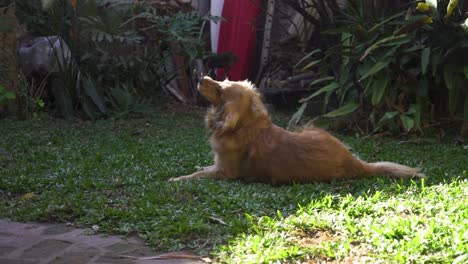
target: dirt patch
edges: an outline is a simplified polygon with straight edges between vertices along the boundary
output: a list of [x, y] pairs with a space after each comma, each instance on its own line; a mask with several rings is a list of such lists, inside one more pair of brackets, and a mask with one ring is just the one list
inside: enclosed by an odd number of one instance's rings
[[347, 255], [343, 257], [332, 258], [321, 252], [326, 243], [331, 242], [339, 242], [339, 236], [335, 233], [329, 230], [316, 230], [311, 232], [304, 232], [297, 235], [294, 243], [301, 247], [308, 248], [317, 249], [316, 253], [308, 254], [300, 263], [331, 263], [335, 264], [350, 263], [384, 263], [382, 262], [375, 262], [375, 260], [369, 256], [372, 251], [366, 244], [356, 241], [351, 243], [351, 247]]
[[330, 242], [338, 240], [334, 233], [328, 230], [315, 230], [317, 231], [310, 232], [306, 232], [302, 234], [299, 235], [298, 245], [302, 247], [316, 247], [326, 242]]

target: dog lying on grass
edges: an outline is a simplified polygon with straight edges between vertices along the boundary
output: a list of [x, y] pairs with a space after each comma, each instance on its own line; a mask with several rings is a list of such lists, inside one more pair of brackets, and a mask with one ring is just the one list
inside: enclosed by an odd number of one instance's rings
[[291, 132], [277, 126], [272, 123], [266, 109], [253, 85], [247, 81], [235, 82], [226, 80], [222, 82], [218, 82], [208, 77], [204, 77], [197, 88], [203, 96], [209, 100], [212, 105], [206, 116], [206, 125], [211, 133], [210, 143], [215, 155], [213, 165], [193, 174], [170, 179], [172, 181], [190, 180], [194, 178], [241, 179], [250, 182], [262, 182], [276, 184], [284, 184], [318, 182], [328, 182], [334, 180], [380, 175], [399, 178], [424, 177], [417, 169], [394, 163], [386, 162], [367, 163], [354, 157], [340, 141], [325, 131], [317, 128], [308, 129], [302, 132]]

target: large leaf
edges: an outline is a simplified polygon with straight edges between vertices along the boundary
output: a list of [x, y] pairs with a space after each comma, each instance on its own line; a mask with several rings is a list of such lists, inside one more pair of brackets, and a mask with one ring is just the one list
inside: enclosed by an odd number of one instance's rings
[[409, 35], [407, 34], [403, 34], [398, 36], [393, 36], [387, 37], [378, 41], [368, 48], [361, 57], [359, 61], [362, 61], [373, 51], [378, 48], [382, 46], [396, 46], [409, 42], [413, 38]]
[[447, 18], [451, 16], [451, 15], [455, 9], [459, 2], [459, 0], [450, 0], [450, 1], [447, 7], [447, 12], [445, 17]]
[[449, 100], [448, 104], [449, 108], [449, 112], [453, 115], [456, 111], [459, 105], [460, 99], [461, 99], [464, 81], [464, 79], [461, 75], [457, 74], [453, 74], [450, 82], [452, 86], [452, 87], [448, 92]]
[[371, 101], [374, 106], [379, 104], [381, 101], [389, 83], [390, 83], [390, 79], [388, 75], [384, 74], [379, 74], [378, 78], [373, 82], [372, 97]]
[[309, 53], [300, 60], [294, 67], [295, 68], [296, 68], [304, 61], [313, 55], [319, 52], [321, 52], [321, 50], [320, 49], [316, 49]]
[[6, 101], [11, 100], [16, 98], [16, 97], [15, 93], [12, 92], [7, 90], [4, 86], [0, 85], [0, 104], [2, 101]]
[[436, 76], [438, 67], [441, 62], [442, 56], [442, 50], [439, 48], [435, 48], [431, 53], [431, 61], [432, 75], [435, 76]]
[[461, 90], [464, 84], [464, 79], [461, 73], [463, 73], [463, 69], [459, 68], [454, 64], [448, 63], [444, 65], [443, 73], [445, 82], [448, 89], [449, 90], [459, 89]]
[[412, 104], [408, 112], [413, 112], [414, 119], [415, 123], [415, 128], [420, 128], [421, 122], [421, 115], [422, 103], [419, 97], [416, 104]]
[[321, 78], [318, 79], [313, 81], [313, 82], [309, 84], [309, 87], [325, 81], [335, 80], [334, 79], [336, 78], [330, 76], [329, 77], [325, 77]]
[[380, 61], [375, 64], [369, 70], [365, 75], [360, 78], [360, 81], [367, 78], [372, 75], [373, 75], [386, 67], [387, 67], [390, 62], [390, 60], [383, 60], [385, 61]]
[[418, 83], [417, 92], [416, 90], [416, 95], [420, 97], [427, 98], [428, 94], [429, 86], [428, 80], [426, 77], [422, 77], [420, 81]]
[[430, 47], [426, 47], [422, 52], [421, 56], [421, 60], [422, 74], [426, 74], [428, 65], [429, 65], [430, 53]]
[[316, 92], [309, 96], [298, 101], [302, 103], [307, 101], [325, 92], [328, 92], [333, 91], [339, 87], [339, 84], [336, 82], [332, 82], [324, 87], [316, 91]]
[[383, 117], [379, 120], [378, 124], [381, 125], [382, 125], [389, 121], [390, 120], [391, 120], [399, 114], [399, 112], [397, 111], [393, 111], [391, 112], [386, 112]]
[[307, 103], [303, 103], [299, 109], [294, 113], [289, 122], [288, 125], [295, 124], [299, 123], [305, 110], [307, 106]]
[[305, 66], [302, 68], [302, 71], [308, 70], [310, 68], [321, 62], [323, 60], [319, 59], [321, 60], [316, 60], [309, 63]]
[[388, 18], [377, 24], [369, 30], [369, 34], [372, 34], [381, 27], [390, 21], [394, 20], [395, 19], [405, 15], [406, 11], [404, 11], [399, 13], [398, 13]]
[[105, 114], [107, 111], [105, 104], [102, 98], [98, 93], [95, 85], [93, 81], [88, 77], [84, 77], [83, 80], [83, 85], [84, 93], [91, 98], [92, 102], [96, 105], [100, 112]]
[[356, 30], [351, 26], [346, 26], [342, 27], [330, 29], [325, 30], [321, 31], [321, 33], [326, 34], [337, 34], [348, 33], [352, 33]]
[[346, 115], [353, 112], [357, 109], [359, 108], [359, 104], [355, 103], [349, 103], [335, 110], [324, 115], [326, 117], [336, 117]]
[[413, 118], [410, 117], [405, 115], [401, 115], [400, 118], [404, 127], [406, 131], [410, 131], [413, 128], [415, 123]]

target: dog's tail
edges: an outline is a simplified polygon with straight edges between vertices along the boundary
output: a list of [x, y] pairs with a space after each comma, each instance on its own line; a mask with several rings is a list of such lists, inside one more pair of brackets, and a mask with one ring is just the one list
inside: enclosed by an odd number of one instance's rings
[[426, 176], [420, 172], [418, 168], [413, 168], [402, 165], [396, 163], [388, 162], [381, 162], [369, 163], [363, 162], [364, 167], [367, 175], [379, 175], [396, 178], [423, 178]]

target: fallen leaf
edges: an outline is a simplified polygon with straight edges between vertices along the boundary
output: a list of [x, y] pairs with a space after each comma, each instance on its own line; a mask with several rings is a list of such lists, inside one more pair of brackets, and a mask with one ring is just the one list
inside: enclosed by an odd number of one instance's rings
[[207, 217], [210, 219], [223, 225], [226, 225], [227, 227], [228, 224], [219, 218], [213, 217], [209, 216], [211, 217]]
[[21, 196], [21, 199], [24, 200], [30, 200], [36, 196], [33, 192], [29, 192], [31, 193], [27, 193]]

